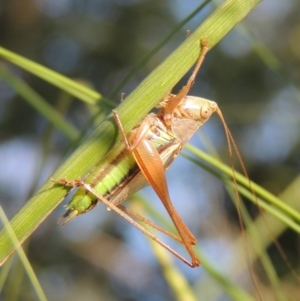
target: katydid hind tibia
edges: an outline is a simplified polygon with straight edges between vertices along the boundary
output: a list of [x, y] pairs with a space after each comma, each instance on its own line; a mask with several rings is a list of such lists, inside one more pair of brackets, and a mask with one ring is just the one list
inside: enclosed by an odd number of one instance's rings
[[[111, 209], [120, 214], [144, 233], [167, 249], [182, 261], [192, 267], [200, 266], [200, 261], [191, 247], [196, 244], [197, 240], [182, 220], [172, 203], [169, 194], [165, 175], [165, 171], [180, 152], [183, 146], [191, 137], [211, 116], [214, 112], [218, 113], [224, 125], [228, 141], [232, 138], [216, 103], [202, 98], [187, 95], [193, 84], [208, 48], [206, 41], [201, 43], [200, 55], [194, 70], [187, 83], [178, 94], [168, 94], [158, 103], [159, 112], [148, 114], [128, 135], [124, 132], [121, 121], [116, 111], [113, 111], [114, 117], [121, 133], [123, 142], [118, 143], [90, 173], [83, 181], [79, 179], [74, 181], [62, 179], [56, 182], [63, 185], [79, 188], [67, 206], [67, 212], [60, 218], [59, 222], [64, 225], [77, 216], [90, 210], [99, 203], [103, 202]], [[177, 235], [172, 234], [128, 209], [120, 204], [131, 195], [147, 185], [151, 185], [162, 202], [168, 213], [177, 231]], [[133, 220], [132, 217], [147, 223], [151, 226], [170, 236], [184, 245], [192, 260], [187, 260]]]

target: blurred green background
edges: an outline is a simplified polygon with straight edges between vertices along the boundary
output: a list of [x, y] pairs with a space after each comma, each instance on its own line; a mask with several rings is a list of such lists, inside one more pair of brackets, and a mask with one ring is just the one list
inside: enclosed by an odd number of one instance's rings
[[[299, 152], [300, 144], [299, 126], [300, 106], [299, 81], [300, 49], [300, 3], [296, 0], [279, 1], [265, 0], [255, 8], [239, 27], [233, 30], [215, 47], [209, 52], [190, 94], [214, 100], [218, 103], [240, 149], [251, 179], [278, 196], [298, 178], [300, 166]], [[1, 0], [0, 5], [0, 45], [12, 51], [92, 87], [108, 98], [124, 77], [160, 42], [173, 30], [176, 25], [199, 5], [200, 1], [183, 1], [133, 0], [129, 1], [81, 0]], [[171, 300], [175, 298], [148, 243], [141, 233], [102, 206], [61, 228], [56, 221], [65, 211], [60, 205], [34, 233], [26, 246], [29, 259], [49, 300]], [[59, 163], [71, 151], [70, 141], [57, 131], [0, 78], [0, 203], [9, 217], [13, 216], [43, 182], [47, 180]], [[172, 200], [195, 235], [203, 253], [231, 281], [246, 290], [253, 291], [247, 271], [237, 275], [234, 268], [246, 250], [236, 250], [233, 246], [240, 232], [235, 209], [221, 182], [181, 157], [167, 173]], [[70, 97], [46, 82], [14, 66], [2, 61], [7, 67], [64, 114], [68, 120], [81, 130], [85, 127], [96, 110]], [[210, 3], [188, 23], [139, 70], [121, 90], [127, 95], [169, 54], [186, 38], [186, 31], [195, 29], [215, 8]], [[173, 259], [193, 288], [198, 300], [230, 300], [226, 293], [208, 276], [203, 268], [191, 269]], [[35, 294], [21, 264], [16, 260], [1, 295], [0, 300], [35, 300]], [[290, 279], [290, 272], [272, 245], [268, 251], [282, 280], [282, 286], [291, 300], [300, 300], [298, 284]], [[228, 164], [229, 162], [224, 131], [218, 118], [214, 116], [202, 131]], [[294, 268], [299, 267], [299, 235], [287, 230], [279, 239]], [[258, 277], [267, 300], [275, 300], [262, 273]], [[152, 190], [147, 188], [143, 192], [152, 203], [161, 206]], [[204, 147], [198, 134], [192, 140], [193, 145]], [[255, 206], [249, 205], [249, 211], [254, 217], [257, 213]], [[176, 92], [186, 82], [187, 76], [175, 88]], [[120, 94], [113, 98], [116, 104], [120, 102]], [[299, 203], [300, 195], [294, 195], [295, 202]], [[182, 250], [177, 244], [171, 244], [176, 249]]]

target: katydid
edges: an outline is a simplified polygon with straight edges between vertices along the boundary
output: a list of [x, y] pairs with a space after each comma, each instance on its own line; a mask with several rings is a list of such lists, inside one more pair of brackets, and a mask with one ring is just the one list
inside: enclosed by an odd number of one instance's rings
[[[90, 173], [84, 180], [69, 181], [62, 179], [56, 183], [79, 188], [67, 207], [67, 211], [59, 220], [63, 225], [82, 213], [86, 213], [99, 203], [104, 202], [108, 208], [113, 210], [120, 214], [145, 234], [157, 242], [185, 263], [191, 267], [196, 267], [200, 265], [200, 261], [191, 247], [196, 244], [197, 240], [182, 220], [172, 203], [169, 194], [165, 175], [165, 171], [180, 152], [183, 146], [191, 137], [210, 117], [214, 112], [218, 113], [224, 125], [228, 141], [232, 139], [218, 106], [215, 102], [200, 98], [187, 95], [193, 84], [208, 49], [207, 41], [202, 41], [199, 58], [192, 74], [187, 83], [177, 95], [169, 94], [158, 104], [159, 112], [148, 114], [128, 135], [124, 132], [122, 124], [116, 110], [112, 111], [122, 137], [123, 142], [116, 145], [106, 156]], [[178, 235], [172, 234], [122, 205], [120, 204], [134, 193], [147, 185], [151, 185], [162, 202], [176, 228]], [[168, 235], [184, 245], [191, 259], [189, 261], [168, 246], [134, 220], [130, 216], [151, 226]]]

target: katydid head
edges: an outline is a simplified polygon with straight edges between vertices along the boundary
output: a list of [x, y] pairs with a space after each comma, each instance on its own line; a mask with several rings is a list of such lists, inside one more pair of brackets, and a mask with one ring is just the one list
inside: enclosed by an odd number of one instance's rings
[[174, 114], [174, 116], [182, 118], [185, 118], [193, 120], [201, 125], [205, 123], [212, 115], [212, 114], [218, 110], [218, 106], [216, 102], [203, 98], [191, 96], [185, 96], [187, 97], [183, 98], [176, 110]]
[[212, 114], [218, 110], [218, 105], [214, 102], [203, 98], [191, 96], [187, 96], [182, 99], [180, 103], [176, 109], [173, 113], [173, 117], [171, 121], [171, 127], [173, 132], [180, 141], [184, 144], [188, 142], [191, 137], [198, 129], [201, 126], [212, 116]]

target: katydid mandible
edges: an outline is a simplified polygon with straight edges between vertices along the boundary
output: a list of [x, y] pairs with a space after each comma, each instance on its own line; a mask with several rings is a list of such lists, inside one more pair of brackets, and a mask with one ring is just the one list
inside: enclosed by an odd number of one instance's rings
[[[78, 179], [74, 181], [70, 181], [63, 179], [54, 182], [70, 187], [80, 187], [67, 206], [67, 212], [60, 218], [59, 222], [64, 225], [77, 216], [90, 210], [98, 204], [102, 202], [110, 209], [115, 211], [148, 236], [173, 254], [182, 261], [191, 267], [199, 266], [200, 262], [192, 247], [196, 244], [197, 240], [182, 220], [172, 203], [169, 194], [165, 175], [165, 171], [171, 164], [181, 150], [183, 146], [191, 137], [210, 117], [216, 111], [223, 122], [228, 142], [232, 141], [232, 137], [225, 123], [221, 112], [216, 103], [202, 98], [187, 95], [193, 84], [208, 49], [208, 41], [202, 41], [199, 58], [192, 74], [186, 84], [177, 95], [168, 94], [158, 103], [159, 112], [148, 114], [128, 135], [124, 132], [122, 124], [117, 112], [113, 109], [113, 114], [121, 134], [123, 142], [118, 143], [90, 173], [84, 180]], [[178, 234], [171, 233], [129, 209], [120, 204], [131, 195], [147, 185], [151, 185], [162, 202], [177, 230]], [[169, 236], [184, 245], [190, 257], [189, 261], [163, 242], [136, 221], [137, 220], [143, 222]]]

